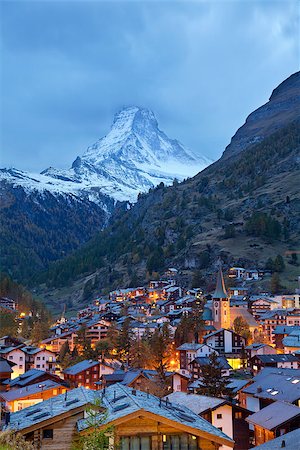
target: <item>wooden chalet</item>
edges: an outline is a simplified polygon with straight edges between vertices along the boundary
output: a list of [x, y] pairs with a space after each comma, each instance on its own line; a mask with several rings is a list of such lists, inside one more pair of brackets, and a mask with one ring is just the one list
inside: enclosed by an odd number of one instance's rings
[[41, 404], [11, 414], [7, 419], [7, 427], [20, 432], [28, 440], [34, 443], [36, 450], [70, 450], [74, 442], [82, 435], [90, 432], [86, 410], [87, 406], [95, 404], [95, 399], [101, 399], [99, 410], [99, 428], [105, 431], [108, 426], [113, 426], [112, 433], [109, 437], [111, 448], [125, 449], [160, 450], [182, 449], [197, 450], [217, 450], [223, 445], [233, 449], [234, 441], [216, 427], [187, 408], [181, 405], [173, 404], [167, 400], [163, 400], [149, 394], [117, 384], [108, 388], [104, 391], [94, 391], [78, 388], [45, 401]]

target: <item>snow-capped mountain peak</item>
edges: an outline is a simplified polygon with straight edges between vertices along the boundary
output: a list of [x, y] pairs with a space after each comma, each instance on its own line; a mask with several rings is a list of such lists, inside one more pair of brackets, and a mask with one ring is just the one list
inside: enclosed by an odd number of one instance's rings
[[32, 189], [41, 190], [48, 189], [53, 192], [64, 193], [72, 193], [78, 195], [88, 195], [91, 200], [97, 202], [96, 192], [109, 196], [115, 200], [135, 202], [139, 193], [147, 191], [161, 182], [171, 184], [175, 177], [179, 180], [193, 176], [211, 162], [203, 157], [194, 155], [175, 139], [171, 139], [159, 129], [157, 120], [153, 112], [145, 108], [131, 106], [123, 109], [115, 115], [111, 128], [108, 134], [87, 148], [81, 157], [76, 158], [70, 169], [63, 170], [50, 167], [37, 176], [22, 174], [22, 176], [13, 176], [11, 172], [9, 176], [14, 179], [14, 183], [19, 185], [26, 184], [26, 188], [30, 189], [30, 179], [37, 181], [32, 183]]

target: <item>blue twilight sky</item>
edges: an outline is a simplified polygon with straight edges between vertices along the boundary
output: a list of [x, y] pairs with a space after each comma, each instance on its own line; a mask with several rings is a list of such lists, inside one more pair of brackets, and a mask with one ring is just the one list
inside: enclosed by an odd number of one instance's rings
[[87, 146], [108, 132], [114, 113], [122, 107], [134, 104], [152, 109], [158, 118], [160, 128], [172, 138], [176, 138], [193, 150], [214, 159], [219, 157], [232, 136], [250, 112], [267, 101], [274, 87], [299, 68], [299, 4], [297, 0], [175, 1], [90, 1], [0, 0], [1, 14], [1, 125], [1, 166], [39, 171], [51, 165], [57, 167], [69, 167], [76, 156], [82, 154]]

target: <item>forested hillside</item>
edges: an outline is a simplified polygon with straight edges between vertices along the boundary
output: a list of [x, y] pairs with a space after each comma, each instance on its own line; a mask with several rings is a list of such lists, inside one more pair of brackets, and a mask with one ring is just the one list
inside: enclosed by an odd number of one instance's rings
[[192, 179], [167, 188], [161, 185], [140, 197], [138, 203], [126, 212], [119, 212], [111, 225], [78, 251], [64, 260], [54, 264], [41, 276], [35, 278], [35, 282], [46, 283], [49, 288], [64, 286], [85, 275], [94, 274], [89, 280], [86, 291], [141, 283], [147, 278], [171, 265], [186, 270], [192, 276], [196, 276], [200, 270], [208, 271], [219, 256], [227, 264], [238, 263], [259, 264], [262, 268], [269, 258], [299, 247], [300, 214], [299, 170], [300, 136], [299, 121], [293, 123], [268, 137], [264, 141], [226, 159], [222, 158]]

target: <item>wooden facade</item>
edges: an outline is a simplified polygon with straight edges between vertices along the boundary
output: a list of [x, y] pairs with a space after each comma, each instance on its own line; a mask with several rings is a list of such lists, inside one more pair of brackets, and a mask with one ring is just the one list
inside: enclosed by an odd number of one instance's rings
[[[179, 423], [156, 414], [142, 410], [140, 410], [117, 419], [110, 423], [109, 426], [113, 425], [113, 436], [111, 442], [115, 449], [122, 450], [211, 450], [217, 450], [222, 444], [233, 448], [233, 443], [223, 438], [187, 425]], [[79, 439], [80, 435], [77, 431], [76, 425], [78, 420], [84, 418], [84, 408], [80, 407], [57, 417], [51, 418], [22, 431], [22, 433], [28, 441], [33, 442], [36, 450], [71, 450], [73, 444]], [[108, 425], [102, 425], [101, 428], [105, 429]], [[80, 433], [83, 434], [88, 433], [88, 431]]]

